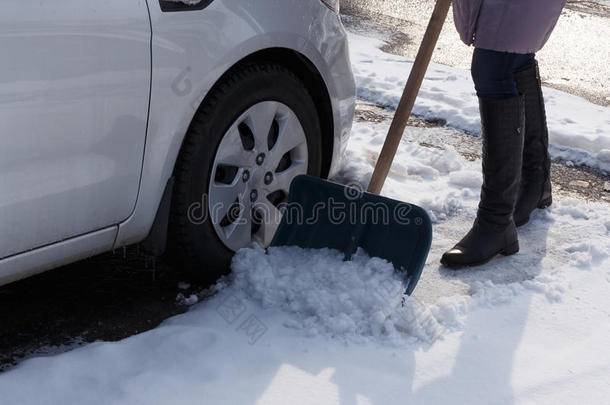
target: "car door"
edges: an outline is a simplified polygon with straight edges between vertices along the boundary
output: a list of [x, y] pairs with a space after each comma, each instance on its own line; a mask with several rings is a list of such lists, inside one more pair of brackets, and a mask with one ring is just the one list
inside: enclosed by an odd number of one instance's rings
[[149, 16], [145, 0], [114, 0], [94, 1], [72, 0], [24, 0], [2, 4], [0, 15], [0, 258], [117, 224], [129, 216], [135, 205], [140, 177], [147, 124], [151, 69]]

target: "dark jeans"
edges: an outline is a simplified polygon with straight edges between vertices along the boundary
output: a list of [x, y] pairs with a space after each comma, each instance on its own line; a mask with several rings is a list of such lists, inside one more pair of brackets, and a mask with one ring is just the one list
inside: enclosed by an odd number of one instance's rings
[[514, 73], [531, 68], [535, 63], [535, 54], [518, 54], [506, 52], [500, 52], [475, 48], [472, 61], [471, 72], [477, 94], [480, 98], [497, 99], [504, 99], [514, 97], [519, 95], [514, 78]]

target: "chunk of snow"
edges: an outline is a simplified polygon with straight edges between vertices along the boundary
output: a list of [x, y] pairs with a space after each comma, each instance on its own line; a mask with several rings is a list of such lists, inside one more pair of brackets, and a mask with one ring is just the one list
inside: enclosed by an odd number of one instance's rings
[[182, 293], [178, 293], [176, 300], [179, 304], [184, 305], [190, 306], [196, 304], [199, 300], [197, 295], [196, 294], [192, 294], [187, 297], [183, 294]]
[[403, 279], [395, 270], [392, 264], [379, 258], [371, 258], [359, 250], [350, 261], [344, 261], [342, 252], [327, 249], [311, 250], [294, 247], [269, 248], [267, 253], [260, 249], [243, 249], [236, 253], [232, 266], [233, 287], [243, 292], [246, 297], [253, 299], [265, 308], [279, 309], [292, 316], [286, 326], [305, 331], [308, 336], [323, 335], [346, 339], [389, 336], [395, 335], [398, 331], [407, 332], [419, 338], [431, 341], [440, 336], [441, 327], [427, 308], [404, 294], [405, 286]]
[[449, 175], [449, 183], [456, 186], [460, 187], [464, 187], [473, 189], [477, 189], [481, 187], [482, 183], [482, 174], [480, 170], [464, 170], [462, 171], [454, 172]]

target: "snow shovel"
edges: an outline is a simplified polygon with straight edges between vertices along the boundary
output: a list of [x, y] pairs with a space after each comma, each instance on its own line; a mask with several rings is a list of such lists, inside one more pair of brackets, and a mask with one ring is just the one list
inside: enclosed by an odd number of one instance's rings
[[362, 248], [369, 256], [382, 258], [392, 263], [397, 271], [402, 272], [405, 276], [406, 293], [411, 294], [420, 278], [430, 247], [432, 238], [431, 221], [425, 210], [415, 205], [379, 196], [397, 150], [449, 9], [452, 0], [437, 0], [434, 10], [418, 52], [367, 190], [363, 192], [355, 188], [304, 175], [296, 177], [291, 184], [287, 203], [284, 207], [282, 219], [270, 246], [296, 246], [315, 249], [324, 248], [337, 249], [345, 254], [345, 259], [349, 260], [358, 248]]

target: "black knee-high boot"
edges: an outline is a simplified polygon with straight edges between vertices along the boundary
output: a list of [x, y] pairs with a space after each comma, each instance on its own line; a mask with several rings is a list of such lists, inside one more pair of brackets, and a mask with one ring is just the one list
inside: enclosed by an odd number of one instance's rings
[[455, 247], [444, 254], [441, 261], [447, 267], [459, 267], [483, 264], [499, 254], [510, 255], [519, 251], [518, 239], [513, 214], [519, 191], [524, 141], [524, 105], [522, 97], [514, 97], [509, 99], [497, 100], [479, 98], [482, 127], [483, 143], [482, 167], [483, 171], [483, 184], [477, 217], [471, 230]]
[[550, 171], [550, 159], [548, 151], [548, 133], [545, 108], [537, 62], [536, 65], [524, 71], [519, 72], [514, 75], [518, 90], [524, 96], [525, 110], [525, 123], [524, 146], [521, 187], [514, 214], [514, 219], [517, 226], [523, 225], [529, 221], [530, 215], [536, 208], [545, 208], [552, 204], [552, 195]]

